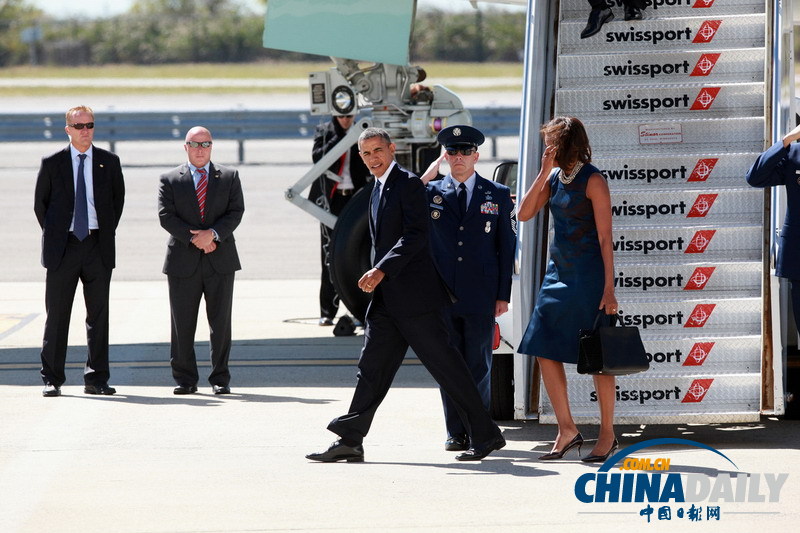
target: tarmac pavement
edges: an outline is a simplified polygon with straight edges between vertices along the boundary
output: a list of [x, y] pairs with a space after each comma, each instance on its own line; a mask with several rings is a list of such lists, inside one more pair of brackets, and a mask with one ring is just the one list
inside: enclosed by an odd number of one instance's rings
[[[443, 449], [444, 429], [438, 389], [419, 362], [411, 356], [399, 373], [365, 442], [366, 464], [324, 464], [307, 461], [304, 454], [325, 449], [336, 437], [324, 429], [330, 419], [347, 411], [355, 380], [356, 362], [363, 337], [333, 337], [330, 328], [319, 328], [314, 317], [316, 280], [239, 280], [235, 290], [232, 395], [215, 397], [207, 384], [191, 396], [174, 396], [168, 363], [168, 301], [165, 281], [112, 281], [111, 310], [112, 380], [118, 395], [102, 397], [83, 395], [81, 378], [85, 347], [80, 300], [76, 303], [70, 335], [68, 379], [59, 398], [41, 398], [37, 361], [44, 321], [42, 282], [0, 282], [0, 421], [0, 529], [5, 532], [84, 532], [88, 530], [147, 533], [314, 531], [527, 531], [544, 528], [550, 531], [682, 530], [689, 518], [664, 520], [639, 516], [645, 503], [583, 504], [573, 495], [577, 478], [598, 468], [579, 462], [573, 451], [565, 461], [539, 462], [536, 457], [550, 448], [555, 428], [530, 421], [500, 422], [509, 445], [478, 463], [459, 463]], [[676, 437], [695, 440], [720, 450], [737, 468], [709, 451], [689, 446], [663, 446], [638, 452], [635, 457], [670, 457], [670, 472], [702, 474], [712, 480], [724, 473], [789, 473], [778, 502], [721, 502], [720, 519], [693, 523], [694, 531], [753, 531], [756, 527], [785, 531], [796, 528], [800, 514], [800, 422], [765, 418], [759, 423], [735, 425], [625, 426], [617, 428], [622, 448], [653, 438]], [[198, 355], [202, 375], [208, 374], [207, 328], [198, 329]], [[582, 427], [587, 439], [595, 435], [595, 427]], [[755, 493], [769, 494], [763, 478]]]

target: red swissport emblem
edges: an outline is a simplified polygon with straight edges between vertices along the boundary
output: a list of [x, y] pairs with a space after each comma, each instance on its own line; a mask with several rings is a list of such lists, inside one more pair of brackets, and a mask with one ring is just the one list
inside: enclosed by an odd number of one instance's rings
[[684, 328], [702, 328], [710, 317], [716, 305], [717, 304], [697, 304], [694, 309], [686, 321]]
[[703, 290], [708, 281], [715, 270], [716, 267], [697, 267], [689, 279], [683, 290]]
[[701, 111], [709, 109], [715, 100], [721, 88], [719, 87], [705, 87], [699, 92], [690, 110], [697, 110]]
[[704, 53], [699, 58], [690, 76], [692, 77], [699, 76], [706, 76], [710, 74], [722, 53]]
[[713, 6], [715, 0], [696, 0], [695, 4], [691, 7], [694, 8], [709, 8]]
[[682, 403], [698, 403], [702, 401], [707, 392], [714, 380], [713, 378], [711, 379], [695, 379], [692, 383], [682, 401]]
[[702, 342], [704, 343], [697, 342], [692, 348], [682, 366], [702, 366], [715, 344], [714, 342]]
[[700, 159], [697, 163], [687, 181], [688, 182], [701, 182], [706, 181], [718, 161], [718, 158], [708, 158], [706, 159]]
[[702, 44], [711, 42], [713, 39], [723, 20], [705, 20], [702, 24], [692, 42], [696, 44]]
[[717, 230], [700, 230], [695, 233], [686, 250], [684, 253], [704, 253], [706, 249], [709, 245], [716, 231]]
[[699, 194], [692, 207], [687, 215], [687, 218], [705, 217], [710, 210], [718, 195], [717, 193], [712, 194]]

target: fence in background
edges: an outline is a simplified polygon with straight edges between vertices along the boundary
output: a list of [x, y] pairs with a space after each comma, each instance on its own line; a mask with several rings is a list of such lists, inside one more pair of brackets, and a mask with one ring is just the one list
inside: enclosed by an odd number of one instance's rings
[[[319, 118], [306, 111], [259, 111], [237, 110], [231, 111], [156, 112], [97, 112], [95, 118], [98, 129], [103, 133], [97, 139], [110, 143], [112, 152], [119, 141], [170, 141], [184, 138], [187, 128], [200, 123], [211, 130], [215, 139], [237, 141], [239, 162], [245, 161], [244, 142], [248, 140], [290, 139], [312, 138]], [[0, 142], [29, 142], [50, 141], [63, 139], [64, 117], [61, 113], [28, 113], [24, 114], [0, 114]], [[492, 157], [497, 158], [497, 137], [519, 135], [520, 108], [489, 107], [470, 109], [474, 123], [492, 142]]]

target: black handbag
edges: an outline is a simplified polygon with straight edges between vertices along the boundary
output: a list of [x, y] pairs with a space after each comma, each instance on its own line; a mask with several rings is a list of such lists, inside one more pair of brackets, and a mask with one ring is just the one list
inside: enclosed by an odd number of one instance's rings
[[611, 315], [610, 326], [600, 325], [600, 319], [606, 313], [599, 311], [592, 330], [579, 330], [579, 350], [577, 371], [581, 374], [626, 375], [646, 371], [649, 367], [647, 356], [637, 327], [627, 326], [614, 326], [618, 321], [618, 315]]

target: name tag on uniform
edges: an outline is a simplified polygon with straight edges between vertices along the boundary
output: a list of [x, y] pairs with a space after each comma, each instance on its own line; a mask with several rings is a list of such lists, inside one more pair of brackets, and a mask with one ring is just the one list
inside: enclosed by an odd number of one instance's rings
[[480, 205], [480, 213], [482, 214], [499, 215], [499, 205], [496, 203], [490, 202], [486, 202]]

